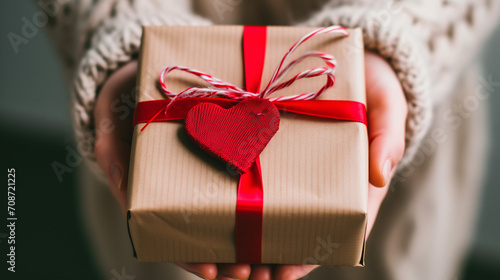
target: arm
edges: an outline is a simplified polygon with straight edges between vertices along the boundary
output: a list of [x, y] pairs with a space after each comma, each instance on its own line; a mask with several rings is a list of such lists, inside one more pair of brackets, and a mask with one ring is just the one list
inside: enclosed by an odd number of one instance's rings
[[[126, 201], [126, 186], [126, 176], [131, 137], [130, 132], [132, 114], [130, 110], [126, 117], [113, 110], [113, 104], [117, 100], [132, 109], [135, 86], [137, 64], [135, 60], [139, 49], [143, 25], [210, 25], [209, 21], [195, 15], [191, 12], [190, 1], [166, 0], [102, 0], [98, 1], [82, 0], [69, 1], [63, 0], [41, 0], [38, 4], [45, 12], [50, 20], [48, 30], [55, 42], [65, 67], [67, 78], [71, 80], [73, 124], [79, 151], [84, 157], [90, 168], [103, 180], [109, 183], [110, 189], [123, 211]], [[213, 264], [177, 264], [183, 268], [195, 274], [217, 275], [217, 266]], [[227, 274], [232, 274], [234, 269], [249, 274], [248, 270], [236, 266], [226, 268]], [[117, 163], [121, 171], [117, 172]]]
[[48, 30], [54, 40], [65, 67], [67, 78], [71, 80], [72, 106], [72, 117], [79, 151], [93, 171], [104, 179], [103, 169], [109, 175], [109, 168], [99, 169], [94, 152], [96, 130], [94, 123], [94, 111], [98, 93], [110, 74], [137, 56], [140, 44], [142, 29], [142, 25], [209, 25], [210, 22], [192, 13], [190, 1], [167, 0], [163, 1], [156, 0], [136, 1], [114, 0], [87, 1], [83, 0], [72, 1], [58, 0], [43, 0], [36, 3], [47, 15], [49, 19]]
[[495, 26], [498, 18], [500, 5], [499, 1], [477, 0], [458, 0], [452, 1], [440, 0], [406, 1], [383, 0], [379, 1], [361, 0], [357, 1], [332, 1], [328, 7], [303, 24], [315, 26], [338, 24], [347, 27], [361, 27], [364, 32], [365, 48], [373, 51], [389, 62], [400, 82], [406, 98], [408, 111], [405, 138], [405, 153], [399, 166], [408, 165], [419, 148], [419, 144], [426, 134], [432, 120], [432, 109], [433, 103], [441, 102], [451, 91], [462, 70], [476, 57], [484, 42]]

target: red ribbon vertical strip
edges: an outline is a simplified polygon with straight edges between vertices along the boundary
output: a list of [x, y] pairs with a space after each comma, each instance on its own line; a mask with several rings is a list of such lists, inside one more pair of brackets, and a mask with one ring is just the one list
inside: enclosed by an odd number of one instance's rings
[[[262, 257], [262, 231], [263, 209], [263, 186], [259, 159], [257, 159], [248, 171], [241, 175], [238, 187], [236, 210], [236, 257], [237, 263], [248, 263], [257, 264], [261, 263]], [[258, 92], [260, 88], [265, 55], [267, 27], [245, 26], [243, 33], [243, 52], [244, 60], [246, 89], [251, 92]]]
[[248, 263], [257, 264], [261, 263], [262, 247], [262, 230], [263, 208], [263, 186], [261, 174], [261, 170], [259, 158], [257, 159], [247, 172], [241, 175], [238, 187], [236, 211], [236, 243], [237, 263]]
[[267, 28], [264, 26], [245, 26], [243, 32], [243, 54], [244, 60], [245, 82], [246, 91], [256, 93], [260, 91], [260, 87], [265, 59]]

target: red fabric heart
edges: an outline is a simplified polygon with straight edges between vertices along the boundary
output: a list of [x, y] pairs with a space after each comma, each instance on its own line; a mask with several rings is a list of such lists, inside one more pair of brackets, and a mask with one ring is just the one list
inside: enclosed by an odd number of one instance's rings
[[201, 103], [190, 109], [185, 118], [185, 128], [188, 135], [203, 149], [209, 153], [234, 166], [239, 173], [245, 173], [250, 167], [277, 131], [279, 127], [280, 116], [278, 110], [271, 102], [266, 99], [253, 98], [242, 101], [227, 110], [213, 103]]

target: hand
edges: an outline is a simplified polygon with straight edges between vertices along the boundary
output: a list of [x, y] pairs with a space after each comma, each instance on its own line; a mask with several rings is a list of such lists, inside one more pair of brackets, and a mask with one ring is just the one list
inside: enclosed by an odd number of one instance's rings
[[[368, 120], [369, 125], [368, 130], [370, 146], [369, 168], [370, 178], [368, 209], [368, 218], [367, 237], [372, 228], [380, 206], [387, 192], [387, 186], [391, 179], [394, 169], [402, 157], [404, 150], [404, 141], [407, 106], [401, 86], [394, 72], [386, 61], [377, 55], [366, 51], [365, 56], [365, 70], [367, 93]], [[118, 105], [125, 106], [131, 106], [120, 102], [125, 99], [129, 100], [133, 93], [135, 86], [137, 62], [133, 61], [114, 72], [102, 87], [96, 103], [95, 114], [96, 138], [95, 152], [98, 163], [107, 175], [111, 190], [125, 215], [127, 177], [132, 133], [132, 107], [127, 115], [125, 110], [111, 110]], [[237, 264], [197, 264], [179, 263], [178, 266], [205, 279], [256, 279], [260, 280], [269, 279], [295, 279], [305, 276], [318, 266], [311, 265], [259, 265]]]

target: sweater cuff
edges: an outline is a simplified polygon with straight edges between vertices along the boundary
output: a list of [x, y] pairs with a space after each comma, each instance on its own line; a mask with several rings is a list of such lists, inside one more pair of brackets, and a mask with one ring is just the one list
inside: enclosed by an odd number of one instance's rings
[[100, 27], [95, 34], [93, 40], [94, 44], [85, 52], [76, 72], [72, 85], [72, 115], [78, 149], [85, 159], [90, 168], [101, 179], [105, 179], [104, 173], [97, 164], [94, 152], [95, 137], [94, 116], [94, 109], [98, 91], [113, 71], [125, 64], [138, 55], [142, 33], [142, 26], [151, 25], [210, 25], [211, 22], [195, 15], [185, 13], [160, 11], [155, 14], [129, 19], [125, 21], [107, 22]]
[[[398, 77], [404, 91], [408, 108], [405, 141], [406, 146], [403, 158], [400, 162], [398, 168], [402, 168], [411, 162], [430, 126], [432, 117], [432, 109], [430, 89], [429, 69], [425, 62], [428, 61], [428, 52], [415, 35], [418, 34], [412, 25], [411, 18], [400, 11], [392, 14], [390, 8], [380, 9], [361, 6], [345, 6], [321, 11], [302, 25], [309, 26], [318, 26], [339, 25], [349, 28], [359, 28], [363, 29], [364, 48], [374, 51], [389, 62]], [[353, 48], [361, 48], [361, 46], [353, 46]]]

